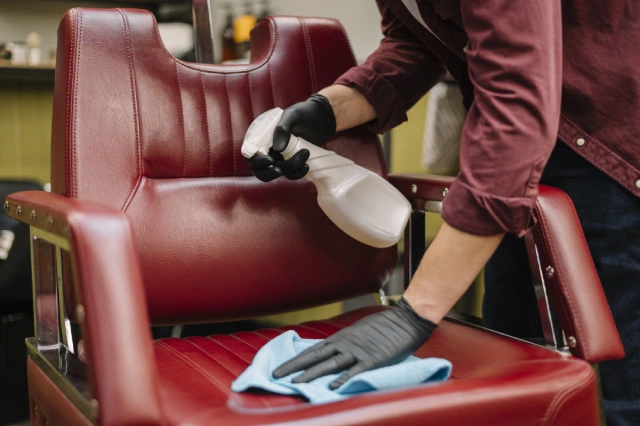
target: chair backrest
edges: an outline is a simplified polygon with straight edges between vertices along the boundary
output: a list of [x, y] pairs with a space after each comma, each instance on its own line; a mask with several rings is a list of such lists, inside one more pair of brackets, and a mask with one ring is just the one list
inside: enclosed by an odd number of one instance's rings
[[[71, 9], [59, 26], [52, 139], [52, 191], [69, 197], [98, 201], [124, 210], [132, 222], [152, 321], [156, 323], [238, 319], [323, 304], [378, 290], [389, 277], [396, 260], [396, 247], [380, 250], [363, 245], [344, 234], [318, 209], [315, 186], [305, 181], [290, 182], [284, 178], [266, 185], [253, 177], [240, 152], [243, 137], [252, 120], [263, 111], [296, 103], [331, 83], [356, 63], [345, 33], [338, 21], [318, 18], [277, 17], [264, 20], [252, 32], [251, 63], [247, 65], [216, 65], [185, 63], [175, 59], [164, 48], [152, 13], [131, 9]], [[377, 136], [363, 127], [338, 134], [325, 146], [386, 178], [385, 166]]]

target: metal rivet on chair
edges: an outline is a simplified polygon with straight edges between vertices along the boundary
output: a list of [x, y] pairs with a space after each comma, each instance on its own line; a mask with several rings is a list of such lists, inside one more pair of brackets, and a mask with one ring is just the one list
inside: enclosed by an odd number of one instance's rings
[[84, 309], [83, 305], [80, 305], [80, 304], [76, 306], [75, 311], [75, 316], [77, 321], [82, 322], [84, 321], [85, 315]]
[[97, 400], [96, 399], [92, 399], [90, 403], [93, 408], [97, 410], [99, 408], [99, 404]]
[[416, 192], [417, 194], [417, 185], [413, 184], [411, 186], [411, 192], [415, 194]]
[[573, 336], [569, 336], [567, 340], [570, 348], [575, 348], [577, 345], [577, 341], [575, 337]]
[[16, 215], [19, 217], [23, 216], [22, 215], [22, 209], [19, 205], [16, 210]]
[[579, 148], [580, 147], [584, 146], [586, 141], [585, 140], [584, 138], [579, 138], [576, 140], [576, 144]]
[[7, 214], [9, 211], [9, 204], [6, 200], [4, 203], [4, 209]]
[[53, 218], [50, 216], [48, 216], [45, 221], [47, 228], [51, 229], [53, 226]]
[[545, 270], [546, 271], [546, 275], [550, 278], [552, 278], [554, 276], [555, 272], [554, 268], [551, 266], [547, 266]]
[[37, 216], [36, 211], [34, 210], [32, 210], [30, 214], [30, 219], [32, 223], [35, 223]]
[[446, 197], [449, 191], [449, 189], [445, 187], [443, 190], [442, 194], [443, 198]]

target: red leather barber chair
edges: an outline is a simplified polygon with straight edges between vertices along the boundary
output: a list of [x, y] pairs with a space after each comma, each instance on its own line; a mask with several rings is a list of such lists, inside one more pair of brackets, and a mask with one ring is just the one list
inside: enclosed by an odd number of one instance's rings
[[[315, 188], [306, 181], [261, 183], [251, 175], [239, 149], [251, 120], [266, 109], [291, 105], [332, 82], [356, 62], [343, 29], [335, 20], [291, 17], [267, 18], [253, 30], [251, 64], [226, 66], [178, 62], [164, 49], [151, 14], [143, 11], [74, 9], [65, 15], [59, 30], [53, 125], [52, 193], [24, 192], [7, 197], [7, 214], [31, 225], [35, 273], [36, 338], [27, 341], [31, 417], [33, 425], [243, 425], [262, 424], [381, 425], [385, 424], [482, 425], [599, 425], [598, 380], [591, 364], [623, 356], [623, 350], [571, 202], [563, 193], [543, 186], [535, 213], [539, 223], [528, 240], [541, 308], [555, 304], [558, 313], [545, 316], [548, 345], [539, 347], [453, 318], [446, 319], [416, 355], [443, 357], [453, 361], [453, 377], [443, 384], [368, 394], [316, 406], [298, 398], [259, 393], [234, 394], [229, 384], [248, 366], [257, 350], [273, 337], [291, 328], [307, 338], [322, 338], [385, 306], [369, 307], [326, 320], [276, 329], [183, 339], [151, 340], [150, 325], [235, 320], [314, 306], [378, 291], [389, 277], [396, 261], [396, 248], [377, 250], [354, 241], [332, 224], [317, 206]], [[411, 201], [415, 210], [407, 234], [407, 250], [420, 246], [424, 237], [419, 220], [425, 211], [438, 211], [451, 180], [405, 174], [389, 178]], [[378, 138], [364, 127], [337, 134], [327, 147], [387, 178]], [[77, 359], [74, 323], [80, 323], [87, 354], [86, 366]], [[411, 276], [415, 254], [407, 253], [407, 279]]]

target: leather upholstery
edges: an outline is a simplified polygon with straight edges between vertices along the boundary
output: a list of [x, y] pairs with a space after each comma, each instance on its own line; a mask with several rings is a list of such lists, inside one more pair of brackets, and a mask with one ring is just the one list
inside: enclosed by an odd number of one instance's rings
[[[59, 28], [52, 145], [52, 190], [61, 195], [104, 203], [125, 211], [133, 224], [151, 318], [156, 323], [238, 319], [322, 304], [377, 290], [387, 280], [396, 261], [396, 249], [375, 250], [350, 238], [329, 221], [317, 205], [315, 187], [306, 181], [289, 182], [284, 179], [266, 185], [252, 176], [239, 151], [248, 124], [260, 113], [275, 106], [287, 107], [329, 84], [356, 63], [342, 27], [335, 20], [288, 17], [265, 20], [253, 30], [252, 64], [227, 66], [184, 63], [173, 58], [162, 45], [153, 16], [147, 11], [74, 9], [66, 14]], [[377, 136], [361, 127], [338, 135], [326, 146], [384, 177], [384, 165]]]
[[88, 426], [92, 424], [49, 378], [42, 371], [31, 359], [27, 359], [28, 382], [31, 425], [36, 426], [70, 425], [77, 426]]
[[[553, 267], [554, 273], [552, 277], [546, 276], [545, 279], [552, 292], [562, 327], [567, 337], [571, 336], [576, 338], [576, 346], [570, 349], [573, 354], [591, 363], [624, 358], [624, 350], [585, 239], [573, 204], [565, 193], [557, 189], [541, 184], [534, 212], [537, 223], [532, 230], [540, 255], [543, 267]], [[450, 185], [452, 179], [435, 176], [408, 174], [395, 174], [389, 176], [389, 181], [410, 200], [415, 209], [422, 209], [426, 200], [442, 201], [444, 197], [443, 189]]]
[[[357, 243], [333, 226], [317, 207], [314, 188], [309, 183], [280, 181], [267, 185], [251, 177], [238, 152], [242, 136], [253, 117], [267, 108], [290, 105], [330, 82], [354, 62], [342, 29], [335, 21], [321, 19], [269, 18], [254, 29], [251, 66], [222, 66], [185, 64], [171, 58], [161, 45], [152, 15], [143, 11], [74, 9], [66, 15], [60, 27], [56, 84], [52, 162], [54, 194], [24, 193], [10, 197], [10, 211], [37, 209], [35, 226], [71, 240], [79, 300], [84, 303], [87, 362], [102, 425], [319, 424], [393, 424], [492, 425], [499, 424], [596, 426], [599, 418], [594, 370], [582, 360], [502, 336], [450, 322], [441, 325], [417, 356], [444, 356], [454, 363], [453, 379], [439, 386], [422, 386], [355, 397], [331, 404], [309, 405], [297, 399], [270, 395], [229, 394], [229, 384], [245, 367], [260, 346], [283, 330], [271, 330], [214, 337], [150, 341], [148, 313], [154, 322], [231, 319], [319, 304], [375, 290], [386, 280], [395, 262], [396, 249], [376, 250]], [[53, 425], [85, 424], [52, 383], [30, 362], [30, 396]], [[385, 176], [376, 136], [361, 128], [338, 135], [328, 147]], [[292, 327], [306, 337], [322, 337], [380, 308], [369, 308], [322, 322]]]
[[41, 191], [27, 191], [8, 196], [9, 214], [14, 216], [18, 205], [25, 212], [35, 211], [37, 218], [33, 225], [65, 238], [70, 237], [73, 274], [83, 305], [84, 319], [75, 317], [82, 325], [88, 362], [89, 377], [95, 398], [100, 402], [100, 421], [104, 424], [124, 424], [133, 420], [138, 424], [157, 424], [163, 419], [157, 389], [157, 371], [153, 360], [150, 327], [139, 266], [132, 239], [132, 229], [126, 216], [115, 208], [91, 201], [72, 199]]
[[577, 344], [571, 351], [574, 355], [593, 363], [614, 359], [621, 359], [626, 355], [592, 259], [575, 209], [568, 195], [557, 189], [541, 185], [534, 213], [538, 223], [533, 232], [540, 252], [542, 264], [553, 268], [555, 272], [551, 278], [547, 274], [546, 281], [551, 287], [558, 312], [560, 321], [565, 334], [576, 338]]
[[165, 412], [171, 425], [200, 425], [219, 424], [230, 425], [283, 424], [354, 425], [421, 424], [448, 425], [536, 425], [589, 426], [598, 424], [598, 407], [594, 372], [587, 363], [540, 347], [446, 321], [437, 328], [432, 337], [416, 354], [421, 357], [436, 356], [449, 358], [454, 366], [452, 380], [437, 386], [420, 386], [396, 391], [380, 392], [329, 404], [311, 405], [296, 397], [276, 396], [262, 392], [235, 394], [230, 391], [230, 384], [248, 365], [259, 347], [285, 330], [294, 329], [305, 338], [324, 338], [365, 315], [385, 308], [374, 306], [327, 320], [276, 329], [269, 329], [225, 335], [160, 340], [155, 343], [156, 360], [160, 373], [160, 392]]

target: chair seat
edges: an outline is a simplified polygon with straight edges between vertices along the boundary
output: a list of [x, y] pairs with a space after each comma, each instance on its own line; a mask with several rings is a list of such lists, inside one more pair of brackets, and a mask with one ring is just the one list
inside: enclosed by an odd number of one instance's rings
[[365, 316], [386, 308], [369, 307], [324, 320], [279, 328], [204, 337], [162, 339], [155, 342], [155, 354], [160, 376], [160, 393], [164, 412], [172, 425], [246, 425], [282, 423], [286, 422], [324, 425], [335, 424], [398, 424], [477, 425], [598, 425], [596, 380], [593, 370], [585, 361], [541, 347], [449, 321], [444, 321], [426, 344], [416, 352], [419, 357], [435, 356], [449, 359], [453, 364], [452, 378], [443, 384], [417, 386], [400, 390], [370, 393], [327, 404], [308, 404], [303, 398], [282, 396], [259, 392], [237, 394], [230, 390], [230, 385], [247, 367], [260, 347], [284, 331], [294, 329], [302, 338], [324, 338]]

